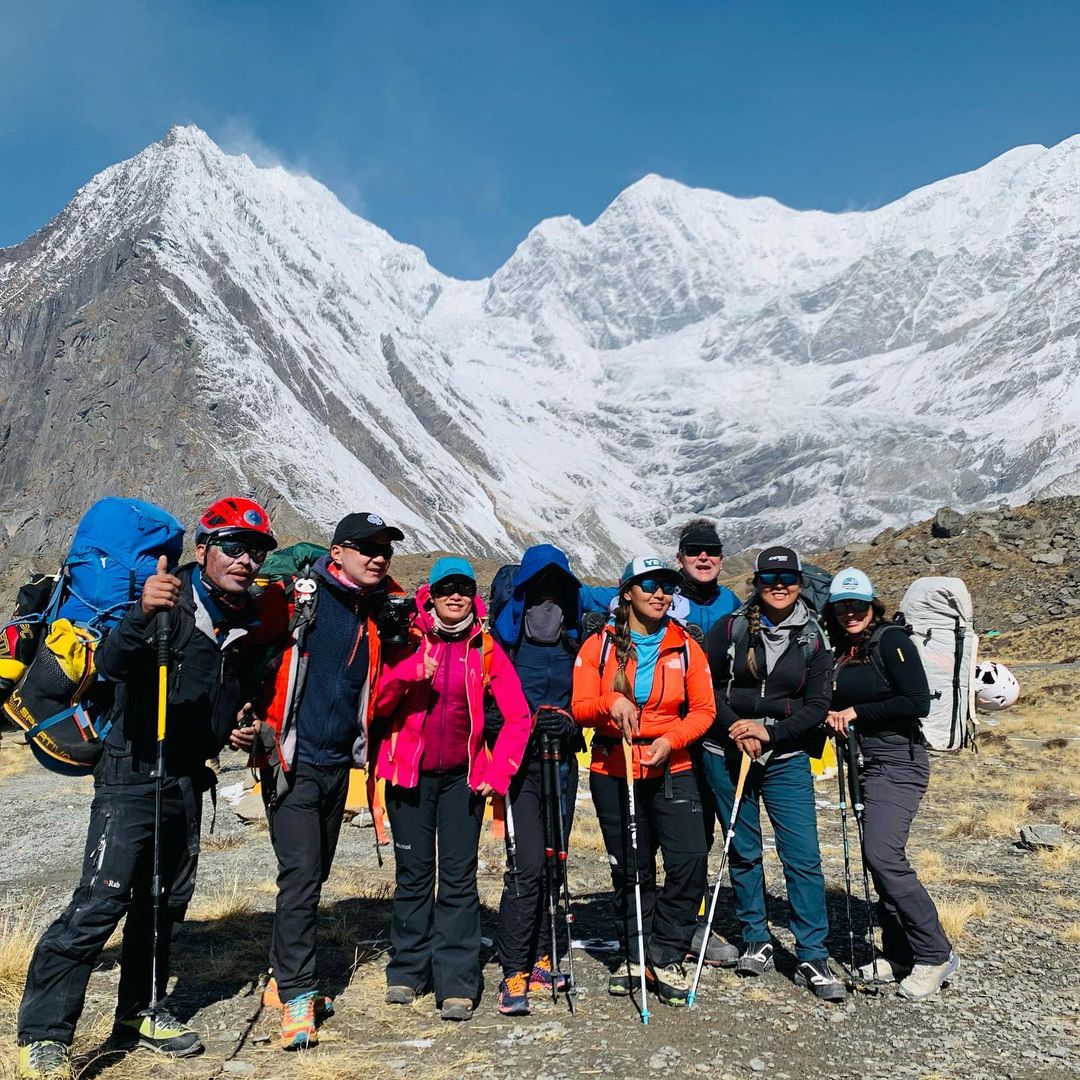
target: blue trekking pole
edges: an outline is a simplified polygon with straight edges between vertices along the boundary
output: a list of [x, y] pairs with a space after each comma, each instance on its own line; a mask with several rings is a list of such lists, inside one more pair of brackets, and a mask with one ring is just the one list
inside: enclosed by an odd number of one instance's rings
[[849, 764], [848, 774], [853, 812], [856, 821], [862, 866], [862, 871], [867, 917], [867, 935], [870, 945], [872, 981], [875, 985], [878, 981], [878, 962], [874, 931], [874, 921], [870, 893], [870, 885], [868, 867], [865, 852], [865, 830], [864, 819], [865, 805], [862, 798], [859, 774], [860, 758], [855, 725], [851, 722], [848, 727], [847, 748]]

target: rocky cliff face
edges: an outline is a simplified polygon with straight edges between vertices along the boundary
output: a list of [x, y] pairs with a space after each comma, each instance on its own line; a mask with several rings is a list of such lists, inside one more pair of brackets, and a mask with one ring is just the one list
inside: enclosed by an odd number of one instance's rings
[[585, 570], [610, 571], [630, 549], [667, 551], [677, 523], [702, 511], [722, 519], [729, 548], [776, 539], [819, 546], [864, 537], [927, 515], [945, 501], [961, 508], [1080, 491], [1080, 197], [1080, 140], [1015, 150], [974, 173], [940, 182], [870, 214], [795, 212], [766, 199], [739, 200], [649, 176], [626, 191], [590, 226], [565, 217], [540, 224], [491, 280], [461, 283], [436, 272], [422, 254], [352, 214], [315, 181], [225, 155], [199, 130], [187, 127], [91, 180], [58, 218], [22, 245], [0, 251], [0, 535], [11, 563], [62, 550], [80, 513], [93, 498], [120, 492], [157, 499], [188, 520], [213, 495], [228, 488], [268, 502], [283, 533], [317, 535], [347, 509], [376, 508], [406, 529], [411, 550], [459, 548], [499, 558], [538, 538], [566, 545]]

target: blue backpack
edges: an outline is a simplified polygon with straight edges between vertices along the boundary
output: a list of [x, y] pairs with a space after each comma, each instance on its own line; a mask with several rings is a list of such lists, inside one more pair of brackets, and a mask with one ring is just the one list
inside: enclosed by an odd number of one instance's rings
[[97, 729], [95, 720], [107, 712], [111, 688], [94, 677], [93, 654], [96, 645], [119, 621], [156, 569], [158, 558], [163, 554], [174, 567], [182, 557], [184, 529], [170, 513], [151, 503], [134, 499], [106, 498], [92, 505], [79, 523], [67, 559], [53, 578], [37, 576], [21, 591], [13, 618], [0, 635], [0, 696], [5, 714], [22, 729], [37, 759], [54, 771], [78, 775], [90, 771], [100, 755], [107, 728]]

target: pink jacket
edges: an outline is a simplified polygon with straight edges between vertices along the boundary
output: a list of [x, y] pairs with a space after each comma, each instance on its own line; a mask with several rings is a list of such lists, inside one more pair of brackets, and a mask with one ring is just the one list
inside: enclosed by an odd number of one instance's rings
[[[513, 664], [500, 645], [489, 637], [491, 648], [489, 690], [504, 717], [504, 724], [490, 753], [484, 745], [484, 634], [479, 623], [487, 613], [482, 599], [478, 595], [475, 601], [477, 619], [470, 632], [466, 680], [470, 721], [468, 784], [474, 792], [485, 782], [501, 795], [507, 792], [512, 776], [519, 770], [532, 729], [531, 714]], [[419, 769], [423, 748], [423, 725], [428, 709], [430, 684], [424, 677], [424, 640], [440, 660], [446, 647], [435, 631], [428, 603], [428, 585], [419, 588], [413, 626], [421, 635], [420, 648], [385, 664], [379, 676], [379, 691], [375, 706], [376, 719], [389, 718], [380, 738], [375, 777], [400, 786], [415, 787], [419, 782]]]

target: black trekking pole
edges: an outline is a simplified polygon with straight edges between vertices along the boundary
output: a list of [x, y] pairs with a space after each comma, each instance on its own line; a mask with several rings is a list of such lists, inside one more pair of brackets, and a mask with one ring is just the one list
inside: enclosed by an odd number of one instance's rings
[[688, 1008], [694, 1008], [699, 983], [711, 934], [723, 876], [736, 826], [737, 818], [747, 778], [752, 761], [750, 755], [743, 751], [741, 757], [739, 774], [736, 785], [728, 829], [726, 833], [720, 866], [711, 898], [705, 928], [705, 933], [697, 961], [694, 977], [687, 1001]]
[[150, 1000], [147, 1012], [151, 1020], [151, 1038], [156, 1037], [156, 1018], [159, 1005], [158, 996], [158, 968], [161, 898], [161, 857], [160, 842], [162, 823], [163, 784], [169, 657], [169, 620], [167, 612], [161, 611], [155, 618], [155, 639], [158, 674], [158, 693], [155, 777], [155, 799], [152, 878], [152, 916], [151, 979]]
[[851, 722], [848, 727], [847, 749], [849, 766], [848, 779], [853, 811], [856, 822], [859, 842], [867, 917], [867, 935], [870, 946], [872, 981], [875, 985], [878, 981], [878, 969], [876, 943], [874, 937], [874, 925], [873, 910], [870, 897], [870, 882], [865, 850], [864, 804], [862, 798], [859, 774], [860, 760], [855, 724]]
[[[574, 1012], [577, 989], [574, 970], [573, 949], [573, 917], [568, 879], [566, 823], [562, 801], [562, 742], [560, 738], [546, 735], [542, 737], [550, 744], [550, 760], [554, 798], [554, 815], [556, 850], [562, 885], [562, 895], [568, 945], [567, 952], [567, 1000], [570, 1012]], [[562, 975], [556, 954], [552, 959], [556, 976]]]
[[519, 884], [519, 874], [517, 858], [517, 849], [516, 832], [511, 803], [511, 795], [509, 791], [503, 798], [507, 853], [507, 873], [513, 878], [515, 897], [520, 897]]
[[845, 885], [846, 915], [850, 959], [849, 966], [851, 985], [855, 986], [858, 980], [855, 953], [854, 931], [851, 905], [852, 897], [852, 878], [848, 823], [848, 806], [845, 773], [844, 757], [846, 750], [838, 733], [835, 740], [839, 796], [839, 807], [844, 863]]
[[557, 901], [559, 885], [555, 846], [555, 830], [553, 818], [553, 793], [549, 766], [550, 754], [550, 739], [542, 733], [541, 738], [541, 780], [542, 812], [547, 890], [547, 901], [550, 930], [552, 964], [553, 968], [552, 987], [553, 1002], [558, 1000], [558, 982]]

